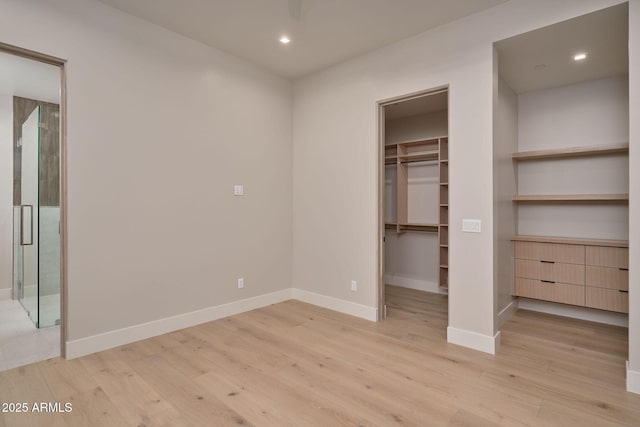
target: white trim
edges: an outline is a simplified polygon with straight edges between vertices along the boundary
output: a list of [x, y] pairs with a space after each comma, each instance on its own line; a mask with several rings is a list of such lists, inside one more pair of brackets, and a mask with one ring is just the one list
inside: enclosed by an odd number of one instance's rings
[[610, 312], [583, 307], [567, 305], [544, 301], [534, 300], [520, 297], [519, 300], [519, 308], [523, 309], [584, 320], [589, 321], [613, 325], [617, 326], [628, 327], [628, 315], [621, 313]]
[[501, 329], [506, 322], [511, 319], [519, 307], [519, 300], [515, 297], [505, 308], [501, 310], [497, 317], [497, 329]]
[[626, 377], [626, 387], [627, 391], [634, 393], [640, 394], [640, 371], [634, 371], [629, 368], [629, 363], [630, 362], [626, 361], [627, 376]]
[[248, 311], [291, 299], [291, 288], [246, 299], [190, 312], [125, 328], [66, 342], [66, 358], [72, 359], [122, 345], [193, 326]]
[[292, 292], [292, 298], [304, 302], [332, 310], [373, 321], [377, 321], [377, 316], [378, 308], [367, 306], [352, 302], [311, 292], [293, 287]]
[[385, 283], [388, 284], [411, 289], [434, 293], [447, 294], [447, 292], [440, 289], [437, 282], [422, 280], [403, 276], [388, 274], [385, 277]]
[[9, 288], [5, 289], [0, 289], [0, 300], [6, 300], [11, 299], [12, 294], [11, 289], [12, 288]]
[[447, 329], [447, 341], [450, 343], [459, 345], [491, 354], [495, 354], [500, 345], [500, 332], [498, 332], [493, 336], [485, 335], [470, 331], [459, 329], [449, 326]]

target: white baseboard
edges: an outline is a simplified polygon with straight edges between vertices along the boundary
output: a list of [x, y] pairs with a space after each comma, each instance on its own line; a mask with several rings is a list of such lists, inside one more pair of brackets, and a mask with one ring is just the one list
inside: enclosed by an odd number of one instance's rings
[[66, 347], [66, 358], [72, 359], [122, 345], [193, 326], [259, 308], [291, 299], [291, 288], [242, 300], [203, 309], [138, 325], [133, 326], [67, 342]]
[[390, 275], [385, 275], [385, 283], [388, 284], [411, 289], [434, 293], [442, 293], [446, 294], [446, 292], [440, 289], [438, 283], [434, 282], [416, 279], [397, 275]]
[[519, 307], [519, 299], [515, 298], [502, 310], [501, 310], [497, 317], [497, 329], [501, 329], [506, 322], [511, 319]]
[[6, 300], [11, 299], [12, 294], [11, 289], [12, 288], [9, 288], [5, 289], [0, 289], [0, 300]]
[[471, 331], [463, 330], [448, 326], [447, 331], [447, 341], [450, 343], [459, 345], [495, 355], [500, 345], [500, 332], [497, 332], [494, 336], [490, 336], [477, 333]]
[[627, 391], [635, 393], [640, 394], [640, 371], [634, 371], [629, 368], [629, 363], [627, 360], [626, 364], [627, 372], [626, 381], [626, 385]]
[[624, 327], [628, 327], [628, 314], [617, 313], [581, 307], [536, 300], [529, 299], [520, 297], [518, 305], [520, 309], [535, 311], [550, 314], [607, 324]]
[[340, 299], [319, 294], [296, 288], [292, 288], [292, 298], [297, 300], [315, 305], [332, 310], [358, 317], [372, 321], [377, 321], [378, 308], [363, 305]]

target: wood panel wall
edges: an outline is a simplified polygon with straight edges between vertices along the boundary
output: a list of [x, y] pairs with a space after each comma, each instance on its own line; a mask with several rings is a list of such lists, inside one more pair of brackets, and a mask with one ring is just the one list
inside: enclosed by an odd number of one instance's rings
[[14, 206], [20, 205], [21, 185], [21, 149], [17, 143], [22, 134], [22, 126], [37, 106], [41, 107], [40, 119], [39, 123], [41, 152], [40, 165], [40, 206], [59, 206], [60, 195], [59, 178], [59, 105], [36, 100], [29, 99], [13, 96], [13, 141], [14, 163], [13, 196]]

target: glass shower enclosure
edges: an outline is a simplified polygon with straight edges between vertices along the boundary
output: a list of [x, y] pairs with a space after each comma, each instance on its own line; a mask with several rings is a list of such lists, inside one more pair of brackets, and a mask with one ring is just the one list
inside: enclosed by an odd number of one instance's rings
[[43, 171], [43, 154], [43, 133], [47, 127], [42, 117], [42, 107], [38, 104], [21, 126], [21, 132], [14, 150], [14, 168], [20, 171], [14, 174], [14, 245], [13, 249], [14, 257], [13, 270], [14, 284], [14, 298], [18, 299], [37, 328], [41, 328], [59, 324], [60, 314], [60, 243], [59, 229], [60, 208], [53, 203], [48, 202], [46, 206], [42, 203], [43, 199], [52, 199], [43, 195], [51, 185], [47, 185], [47, 170]]

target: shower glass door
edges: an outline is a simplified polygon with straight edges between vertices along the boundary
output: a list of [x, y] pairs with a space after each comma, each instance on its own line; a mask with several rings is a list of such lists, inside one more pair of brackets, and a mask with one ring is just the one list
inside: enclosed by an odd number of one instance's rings
[[22, 136], [19, 142], [21, 154], [20, 193], [20, 205], [14, 209], [14, 229], [17, 234], [15, 240], [17, 252], [14, 252], [14, 266], [17, 270], [14, 275], [17, 280], [17, 297], [37, 327], [39, 320], [39, 291], [38, 287], [39, 267], [39, 232], [38, 228], [39, 218], [39, 180], [40, 136], [39, 124], [40, 116], [40, 107], [37, 106], [22, 126]]

